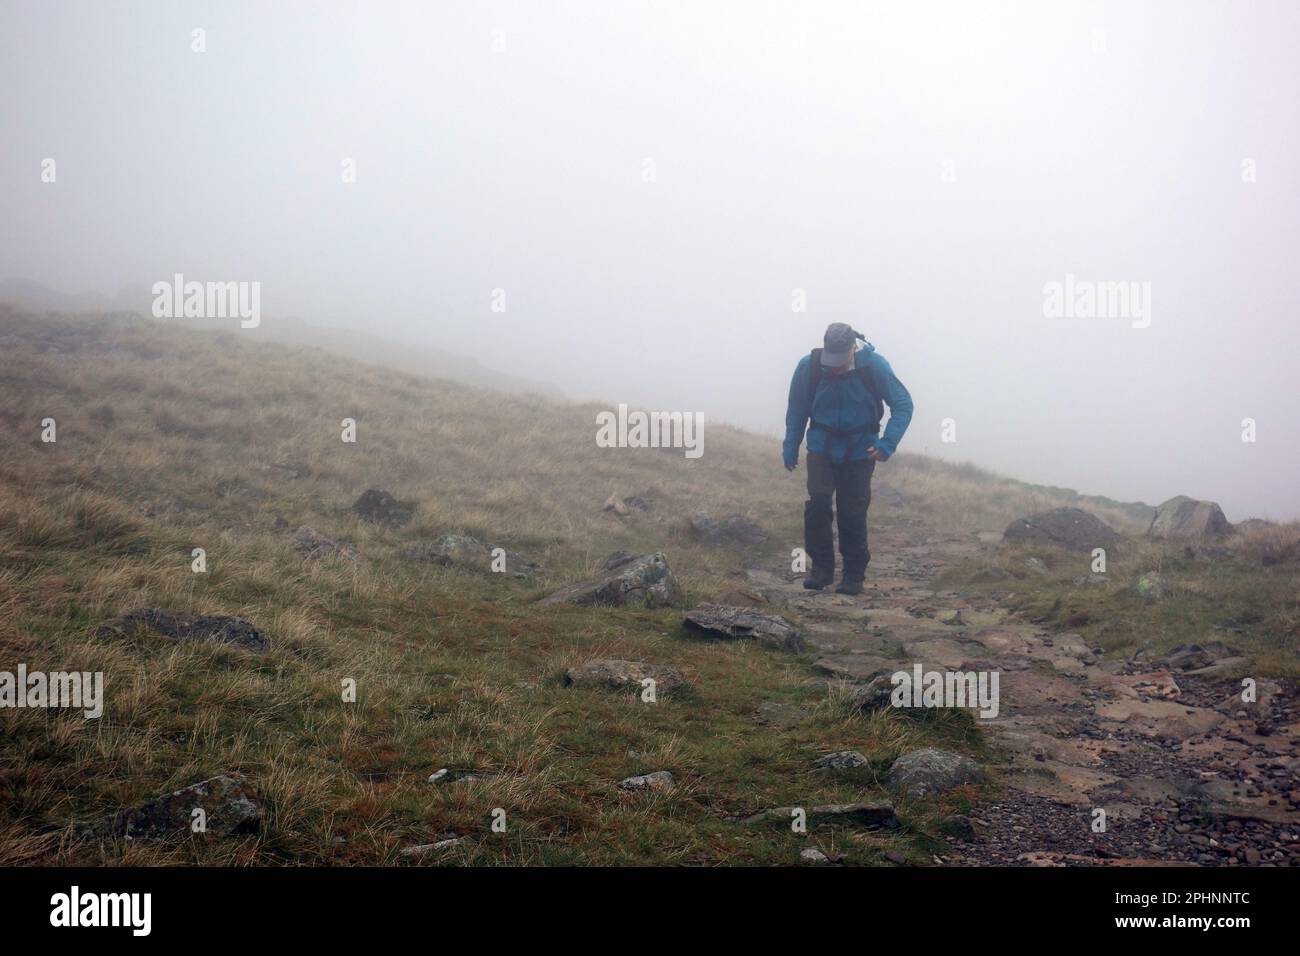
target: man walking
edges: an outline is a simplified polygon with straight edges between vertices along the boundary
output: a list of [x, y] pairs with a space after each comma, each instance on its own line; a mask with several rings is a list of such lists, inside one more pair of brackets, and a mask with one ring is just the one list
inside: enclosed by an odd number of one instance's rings
[[[859, 595], [870, 556], [867, 537], [867, 511], [870, 501], [870, 482], [876, 463], [886, 461], [895, 451], [912, 418], [912, 399], [885, 359], [846, 323], [832, 323], [825, 332], [823, 346], [799, 360], [790, 386], [783, 453], [787, 471], [797, 468], [799, 446], [807, 432], [807, 501], [805, 505], [805, 550], [812, 563], [803, 587], [819, 591], [833, 581], [835, 561], [832, 531], [832, 499], [834, 495], [843, 568], [838, 593]], [[883, 437], [879, 433], [886, 404], [890, 413]]]

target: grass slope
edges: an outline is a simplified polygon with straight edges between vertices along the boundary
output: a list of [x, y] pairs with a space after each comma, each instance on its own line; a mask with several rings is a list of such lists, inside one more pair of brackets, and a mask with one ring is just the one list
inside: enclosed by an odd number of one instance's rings
[[[963, 715], [857, 717], [815, 681], [807, 660], [746, 645], [703, 642], [680, 629], [680, 610], [537, 609], [538, 596], [594, 571], [611, 550], [666, 550], [693, 604], [736, 587], [739, 555], [699, 545], [684, 529], [689, 512], [743, 513], [769, 528], [774, 555], [801, 544], [802, 476], [783, 472], [776, 443], [723, 427], [707, 427], [704, 458], [687, 461], [680, 451], [599, 449], [594, 443], [596, 406], [514, 397], [351, 362], [341, 357], [128, 317], [40, 318], [0, 313], [0, 669], [104, 671], [107, 710], [98, 722], [60, 711], [0, 710], [0, 863], [397, 863], [400, 849], [451, 832], [476, 838], [442, 859], [454, 863], [794, 863], [804, 839], [728, 820], [766, 806], [838, 802], [883, 796], [879, 776], [901, 750], [932, 742], [977, 753], [980, 743]], [[249, 774], [271, 811], [262, 835], [247, 840], [72, 844], [64, 827], [232, 769]], [[1016, 516], [1069, 502], [1068, 496], [904, 454], [882, 470], [874, 523], [927, 521], [949, 530], [999, 529]], [[267, 655], [157, 639], [91, 640], [96, 623], [140, 605], [241, 615], [272, 638]], [[401, 546], [463, 531], [524, 553], [545, 568], [535, 583], [402, 561]], [[626, 657], [676, 665], [692, 687], [647, 706], [633, 695], [562, 687], [563, 669], [592, 657]], [[831, 832], [818, 843], [865, 864], [897, 851], [925, 860], [941, 840], [945, 817], [972, 795], [900, 808], [908, 827], [894, 835]], [[416, 504], [415, 520], [398, 531], [359, 522], [349, 505], [370, 486]], [[358, 546], [363, 561], [305, 560], [289, 547], [300, 524]], [[669, 769], [680, 783], [670, 794], [620, 795], [613, 785], [625, 775]], [[808, 774], [811, 759], [838, 749], [860, 749], [873, 764], [853, 773]], [[757, 728], [753, 710], [762, 701], [796, 704], [809, 715], [793, 729]], [[622, 519], [600, 509], [609, 493], [645, 495], [654, 510]], [[431, 787], [425, 777], [442, 766], [492, 772], [483, 782]], [[1123, 530], [1139, 530], [1124, 506], [1097, 510]], [[342, 418], [357, 420], [357, 443], [340, 441]], [[191, 571], [191, 549], [206, 549], [208, 572]], [[57, 443], [39, 440], [44, 418], [57, 420]], [[355, 679], [360, 700], [344, 704], [340, 681]], [[492, 809], [506, 811], [507, 832], [489, 831]]]

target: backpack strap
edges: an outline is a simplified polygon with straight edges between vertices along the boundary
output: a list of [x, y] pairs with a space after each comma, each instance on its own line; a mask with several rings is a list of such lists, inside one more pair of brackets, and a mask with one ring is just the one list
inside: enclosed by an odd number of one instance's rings
[[817, 389], [823, 373], [821, 361], [822, 348], [815, 348], [811, 351], [809, 380], [807, 397], [810, 416]]
[[879, 423], [884, 419], [884, 405], [882, 400], [876, 393], [870, 374], [870, 368], [865, 366], [854, 370], [871, 396], [875, 399], [876, 413], [876, 426], [878, 430]]

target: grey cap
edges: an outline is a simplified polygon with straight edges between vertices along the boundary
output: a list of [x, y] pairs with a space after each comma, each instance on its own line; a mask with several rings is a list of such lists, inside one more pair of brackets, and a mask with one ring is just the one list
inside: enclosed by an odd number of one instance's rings
[[824, 337], [824, 345], [821, 355], [821, 364], [826, 367], [839, 367], [844, 365], [848, 360], [854, 349], [856, 342], [856, 335], [851, 327], [844, 323], [837, 322], [829, 325], [826, 330]]

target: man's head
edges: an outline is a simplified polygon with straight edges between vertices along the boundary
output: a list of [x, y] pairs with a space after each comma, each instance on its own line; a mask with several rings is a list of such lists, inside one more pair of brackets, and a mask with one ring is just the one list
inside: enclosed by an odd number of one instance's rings
[[822, 367], [832, 371], [849, 369], [856, 347], [856, 334], [850, 326], [844, 323], [837, 322], [829, 325], [825, 333], [821, 361]]

